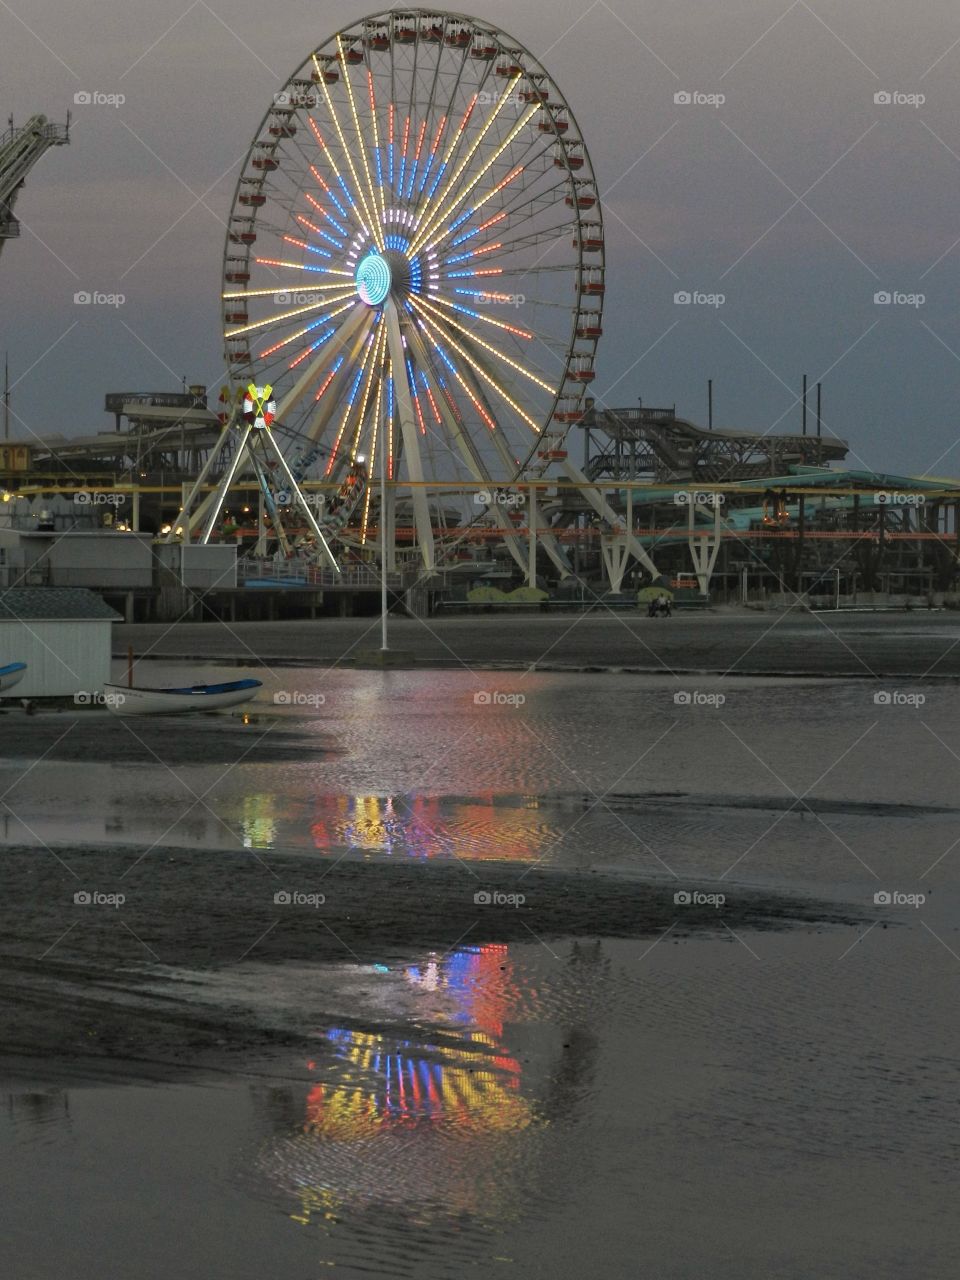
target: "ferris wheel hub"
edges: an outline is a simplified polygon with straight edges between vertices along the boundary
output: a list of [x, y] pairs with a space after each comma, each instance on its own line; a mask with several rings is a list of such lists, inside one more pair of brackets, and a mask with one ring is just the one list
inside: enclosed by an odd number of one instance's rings
[[361, 260], [357, 268], [355, 279], [358, 293], [363, 302], [372, 307], [381, 305], [390, 293], [393, 282], [393, 276], [390, 263], [386, 257], [378, 252], [371, 252]]
[[411, 292], [414, 276], [413, 263], [402, 251], [387, 248], [384, 252], [371, 251], [359, 263], [355, 276], [359, 297], [370, 307], [380, 306], [390, 295], [401, 301]]

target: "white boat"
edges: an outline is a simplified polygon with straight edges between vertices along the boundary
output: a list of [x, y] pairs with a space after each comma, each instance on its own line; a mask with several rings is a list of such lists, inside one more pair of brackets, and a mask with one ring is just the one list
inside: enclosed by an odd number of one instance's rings
[[263, 683], [255, 678], [216, 684], [197, 684], [189, 687], [171, 688], [130, 687], [113, 684], [104, 684], [104, 702], [114, 713], [124, 715], [175, 714], [197, 711], [210, 711], [238, 705], [253, 698]]
[[5, 692], [18, 683], [27, 669], [27, 664], [23, 662], [14, 662], [0, 667], [0, 693]]

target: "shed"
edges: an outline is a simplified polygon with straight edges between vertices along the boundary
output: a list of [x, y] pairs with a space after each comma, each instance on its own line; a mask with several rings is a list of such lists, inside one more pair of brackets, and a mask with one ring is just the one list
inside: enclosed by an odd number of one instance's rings
[[80, 588], [39, 588], [0, 589], [0, 666], [19, 661], [27, 662], [27, 670], [10, 695], [18, 698], [64, 696], [101, 691], [110, 678], [112, 646], [111, 635], [113, 622], [123, 619], [92, 591]]

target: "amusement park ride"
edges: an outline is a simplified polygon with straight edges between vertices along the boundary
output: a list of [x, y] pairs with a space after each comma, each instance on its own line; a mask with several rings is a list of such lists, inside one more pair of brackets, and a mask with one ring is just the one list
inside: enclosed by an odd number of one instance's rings
[[[383, 12], [348, 25], [311, 51], [267, 105], [237, 179], [223, 252], [221, 297], [227, 381], [216, 416], [201, 385], [177, 393], [114, 393], [106, 398], [117, 429], [94, 436], [5, 445], [30, 456], [33, 476], [15, 475], [0, 446], [0, 469], [18, 494], [47, 508], [73, 488], [132, 491], [133, 532], [155, 526], [164, 542], [240, 544], [239, 581], [362, 591], [390, 581], [411, 596], [422, 581], [428, 593], [520, 577], [539, 599], [546, 581], [564, 598], [592, 580], [604, 593], [687, 578], [702, 600], [718, 573], [795, 583], [844, 562], [849, 581], [953, 581], [960, 561], [960, 491], [953, 482], [830, 469], [847, 457], [845, 441], [819, 433], [796, 435], [704, 430], [663, 407], [602, 408], [590, 398], [606, 288], [603, 214], [591, 160], [575, 114], [543, 64], [512, 37], [476, 17], [406, 8]], [[16, 233], [12, 203], [31, 165], [69, 132], [38, 115], [0, 140], [0, 240]]]
[[[407, 552], [429, 574], [469, 527], [481, 522], [495, 530], [524, 572], [531, 554], [504, 504], [477, 503], [484, 491], [540, 480], [551, 463], [569, 463], [564, 437], [583, 412], [602, 326], [604, 251], [602, 214], [591, 162], [573, 112], [543, 65], [513, 38], [474, 17], [422, 10], [394, 11], [368, 17], [338, 32], [312, 52], [273, 98], [251, 145], [236, 186], [223, 259], [224, 340], [231, 385], [225, 391], [222, 436], [188, 493], [168, 540], [214, 540], [230, 490], [244, 483], [260, 492], [259, 555], [269, 547], [337, 569], [344, 556], [375, 556], [381, 522], [388, 570], [396, 568], [400, 504]], [[243, 399], [267, 396], [275, 403], [275, 424], [300, 445], [299, 464], [288, 465], [268, 423], [251, 423]], [[316, 518], [301, 486], [311, 466], [337, 498]], [[571, 572], [566, 554], [547, 529], [538, 542], [563, 576]], [[528, 514], [536, 516], [536, 488], [529, 489]]]

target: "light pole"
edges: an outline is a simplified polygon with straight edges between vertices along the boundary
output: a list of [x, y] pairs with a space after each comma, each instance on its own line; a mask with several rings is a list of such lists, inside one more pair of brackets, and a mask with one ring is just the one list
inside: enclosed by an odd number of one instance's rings
[[[381, 423], [379, 448], [380, 456], [380, 537], [381, 572], [381, 652], [386, 652], [388, 648], [387, 623], [388, 603], [387, 580], [386, 485], [386, 459], [385, 432]], [[365, 463], [365, 455], [358, 454], [356, 460], [361, 465]]]
[[386, 499], [386, 432], [382, 429], [380, 445], [380, 476], [381, 498], [380, 508], [381, 558], [381, 650], [385, 653], [388, 649], [387, 623], [388, 605], [387, 578], [387, 522]]

